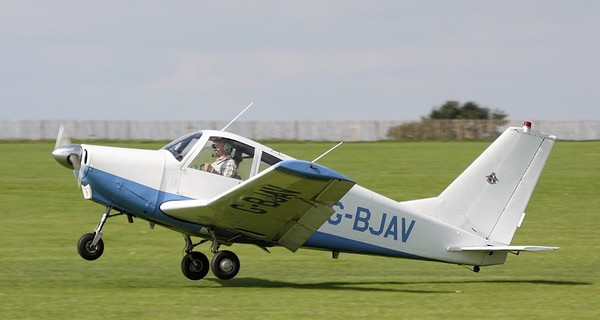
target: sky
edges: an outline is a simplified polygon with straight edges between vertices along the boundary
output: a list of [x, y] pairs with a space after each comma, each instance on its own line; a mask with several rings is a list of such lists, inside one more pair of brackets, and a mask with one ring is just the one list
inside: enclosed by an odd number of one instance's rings
[[0, 0], [0, 120], [230, 120], [253, 101], [253, 107], [241, 117], [240, 121], [314, 120], [418, 120], [447, 101], [474, 102], [491, 110], [502, 110], [511, 119], [571, 120], [600, 119], [600, 1], [519, 0], [387, 1], [151, 1], [44, 1]]

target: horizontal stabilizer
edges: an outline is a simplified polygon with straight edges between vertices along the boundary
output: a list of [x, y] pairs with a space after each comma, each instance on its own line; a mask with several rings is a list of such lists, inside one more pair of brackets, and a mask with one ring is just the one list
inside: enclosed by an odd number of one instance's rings
[[536, 246], [470, 246], [468, 247], [448, 247], [447, 251], [455, 252], [464, 251], [481, 251], [485, 252], [498, 251], [521, 252], [519, 251], [534, 252], [545, 251], [558, 250], [560, 247]]

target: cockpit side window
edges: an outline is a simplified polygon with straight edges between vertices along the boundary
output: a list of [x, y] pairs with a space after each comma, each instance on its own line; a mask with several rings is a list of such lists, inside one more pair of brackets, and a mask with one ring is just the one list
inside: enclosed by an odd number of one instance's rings
[[281, 161], [283, 161], [282, 160], [268, 153], [264, 152], [262, 152], [260, 165], [259, 168], [259, 172], [260, 172], [273, 165]]
[[185, 156], [193, 147], [200, 139], [203, 133], [192, 133], [194, 134], [187, 135], [170, 143], [161, 149], [167, 150], [172, 153], [175, 158], [180, 162]]
[[[224, 164], [219, 163], [226, 160], [223, 158], [230, 158], [234, 161], [237, 173], [231, 177], [233, 178], [243, 180], [245, 180], [249, 178], [252, 165], [252, 160], [254, 156], [254, 148], [238, 141], [216, 137], [211, 137], [206, 144], [190, 164], [189, 168], [221, 174], [217, 170], [212, 170]], [[218, 140], [222, 143], [224, 142], [230, 146], [226, 147], [228, 155], [219, 158], [216, 151]], [[217, 147], [222, 149], [222, 144]], [[212, 165], [209, 167], [206, 165]]]

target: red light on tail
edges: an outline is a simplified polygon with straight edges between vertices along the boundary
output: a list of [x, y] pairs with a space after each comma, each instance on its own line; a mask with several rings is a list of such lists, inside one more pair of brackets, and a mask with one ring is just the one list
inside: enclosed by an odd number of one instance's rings
[[532, 122], [528, 121], [524, 121], [523, 126], [523, 128], [524, 132], [528, 132], [531, 128], [532, 126]]

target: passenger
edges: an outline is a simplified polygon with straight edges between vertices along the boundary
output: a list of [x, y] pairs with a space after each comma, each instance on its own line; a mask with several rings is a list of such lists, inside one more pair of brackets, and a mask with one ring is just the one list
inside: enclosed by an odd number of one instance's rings
[[232, 144], [227, 141], [223, 139], [220, 139], [215, 141], [212, 147], [214, 150], [217, 160], [211, 164], [205, 163], [201, 166], [205, 171], [222, 175], [226, 177], [237, 177], [237, 166], [235, 161], [231, 155], [233, 148]]

